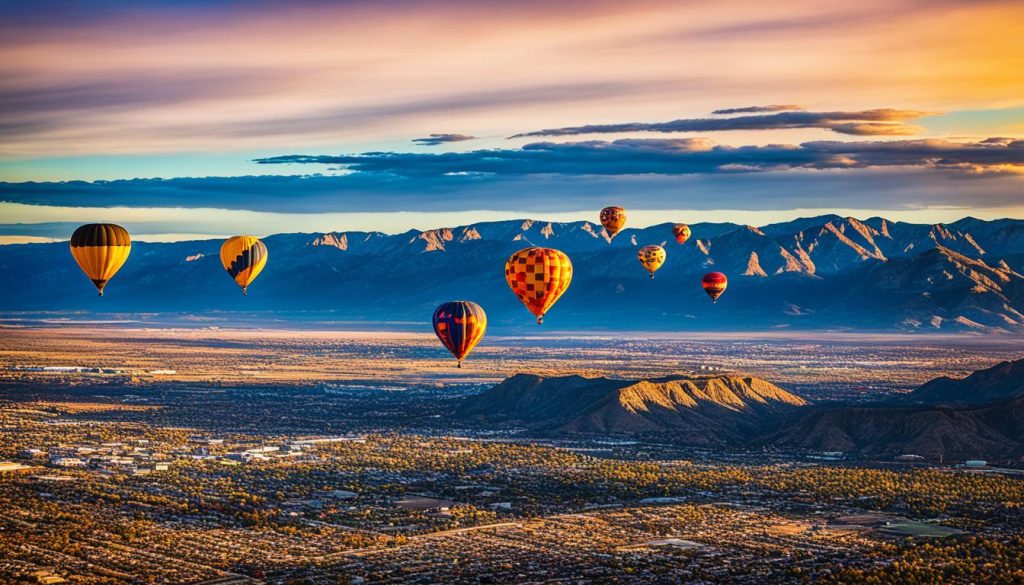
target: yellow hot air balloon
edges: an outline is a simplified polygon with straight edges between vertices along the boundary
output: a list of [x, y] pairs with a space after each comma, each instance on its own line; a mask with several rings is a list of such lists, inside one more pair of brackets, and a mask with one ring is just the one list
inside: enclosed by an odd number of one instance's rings
[[100, 296], [103, 296], [106, 283], [112, 278], [128, 258], [131, 248], [131, 241], [128, 233], [123, 227], [113, 224], [86, 224], [76, 229], [70, 240], [70, 249], [73, 257], [81, 269], [92, 281], [98, 290]]
[[572, 265], [567, 255], [560, 251], [548, 248], [530, 247], [514, 253], [507, 261], [505, 271], [507, 283], [519, 299], [536, 318], [538, 324], [543, 323], [543, 316], [554, 304], [568, 288], [572, 278]]
[[268, 254], [267, 249], [263, 242], [254, 236], [243, 235], [232, 237], [225, 241], [221, 248], [220, 255], [223, 266], [229, 274], [242, 289], [243, 294], [247, 294], [247, 289], [264, 268], [266, 263]]
[[660, 268], [666, 259], [666, 253], [663, 247], [658, 245], [648, 245], [639, 249], [638, 254], [638, 259], [643, 266], [650, 274], [650, 278], [654, 279], [654, 272]]
[[626, 212], [622, 207], [612, 206], [601, 209], [600, 216], [600, 222], [608, 234], [609, 238], [614, 238], [622, 229], [625, 225], [627, 217]]

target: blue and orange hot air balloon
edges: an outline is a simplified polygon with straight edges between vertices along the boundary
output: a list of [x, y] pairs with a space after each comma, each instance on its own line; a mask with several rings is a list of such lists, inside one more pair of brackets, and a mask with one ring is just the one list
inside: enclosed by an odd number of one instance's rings
[[439, 339], [457, 360], [457, 367], [461, 367], [463, 359], [471, 352], [484, 336], [487, 324], [487, 317], [481, 306], [469, 301], [452, 301], [440, 305], [435, 311], [433, 317], [433, 325], [435, 333]]
[[70, 250], [75, 261], [97, 288], [99, 296], [103, 296], [106, 284], [127, 260], [131, 250], [131, 240], [127, 231], [119, 225], [105, 223], [83, 225], [76, 229], [70, 240]]
[[530, 247], [514, 253], [506, 262], [505, 273], [507, 283], [518, 298], [537, 319], [537, 324], [542, 324], [544, 315], [564, 293], [571, 283], [573, 271], [572, 265], [567, 255], [555, 249], [536, 247]]
[[263, 242], [254, 236], [243, 235], [231, 237], [224, 242], [220, 251], [220, 258], [225, 269], [228, 273], [242, 289], [243, 294], [247, 295], [247, 288], [256, 278], [266, 265], [268, 254], [267, 249]]
[[728, 281], [726, 275], [720, 272], [711, 272], [704, 275], [702, 279], [702, 287], [715, 304], [721, 295], [726, 289]]

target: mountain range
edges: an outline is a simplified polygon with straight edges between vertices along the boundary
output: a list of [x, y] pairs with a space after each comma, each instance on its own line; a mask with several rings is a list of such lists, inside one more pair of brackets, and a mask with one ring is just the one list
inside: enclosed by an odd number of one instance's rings
[[978, 458], [1019, 462], [1024, 455], [1024, 360], [1004, 362], [963, 379], [937, 378], [904, 397], [866, 404], [815, 404], [759, 378], [739, 376], [677, 376], [646, 380], [620, 380], [574, 376], [547, 378], [532, 375], [516, 374], [484, 393], [466, 398], [453, 415], [464, 423], [523, 428], [532, 435], [579, 436], [625, 436], [671, 441], [698, 447], [782, 448], [787, 450], [840, 451], [856, 457], [889, 459], [904, 454], [917, 454], [933, 461]]
[[[573, 285], [545, 319], [551, 328], [652, 329], [772, 328], [1022, 332], [1024, 323], [1024, 221], [963, 219], [946, 225], [911, 224], [878, 218], [864, 220], [828, 215], [757, 227], [726, 223], [693, 223], [693, 238], [682, 246], [672, 240], [671, 223], [624, 231], [611, 241], [599, 225], [588, 222], [555, 223], [530, 220], [512, 220], [389, 235], [377, 232], [343, 232], [274, 235], [264, 238], [270, 254], [267, 267], [244, 298], [219, 264], [219, 240], [160, 243], [136, 242], [129, 260], [111, 282], [103, 299], [96, 298], [90, 282], [77, 270], [65, 243], [0, 245], [0, 269], [9, 278], [0, 291], [0, 308], [7, 311], [194, 312], [215, 311], [273, 313], [281, 318], [427, 322], [434, 308], [443, 301], [468, 298], [483, 305], [493, 326], [526, 327], [534, 322], [503, 281], [504, 262], [512, 252], [530, 245], [556, 247], [569, 255], [574, 265]], [[652, 281], [636, 260], [637, 247], [662, 243], [668, 252], [668, 259]], [[701, 274], [713, 270], [727, 273], [730, 286], [718, 304], [711, 305], [700, 287]]]

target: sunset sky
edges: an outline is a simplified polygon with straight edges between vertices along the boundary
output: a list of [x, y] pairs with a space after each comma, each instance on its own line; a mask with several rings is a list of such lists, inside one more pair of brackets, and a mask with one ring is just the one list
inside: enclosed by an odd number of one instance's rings
[[66, 239], [76, 224], [91, 221], [121, 222], [140, 239], [159, 240], [300, 231], [353, 230], [398, 231], [508, 218], [591, 219], [606, 204], [624, 205], [636, 227], [666, 221], [733, 221], [760, 224], [827, 212], [935, 223], [963, 217], [1024, 217], [1024, 3], [935, 1], [789, 2], [570, 1], [124, 2], [3, 2], [0, 45], [0, 242]]

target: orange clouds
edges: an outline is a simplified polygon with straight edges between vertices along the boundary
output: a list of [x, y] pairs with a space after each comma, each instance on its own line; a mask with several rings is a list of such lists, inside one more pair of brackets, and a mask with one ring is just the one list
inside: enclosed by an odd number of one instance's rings
[[[81, 14], [23, 8], [0, 29], [0, 130], [4, 135], [0, 158], [301, 148], [394, 142], [451, 130], [496, 139], [532, 129], [606, 123], [667, 120], [696, 115], [730, 104], [801, 103], [814, 110], [844, 110], [890, 104], [914, 110], [979, 109], [1020, 105], [1024, 94], [1024, 6], [1017, 3], [933, 3], [879, 1], [830, 5], [807, 1], [768, 5], [762, 2], [514, 3], [499, 6], [468, 2], [333, 4], [173, 8], [107, 8]], [[844, 127], [848, 134], [904, 134], [914, 131], [906, 126], [859, 122]], [[821, 139], [822, 130], [808, 129], [786, 140]]]

